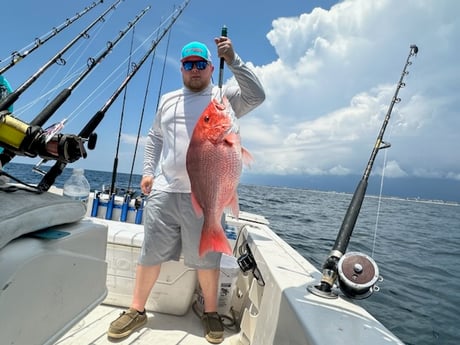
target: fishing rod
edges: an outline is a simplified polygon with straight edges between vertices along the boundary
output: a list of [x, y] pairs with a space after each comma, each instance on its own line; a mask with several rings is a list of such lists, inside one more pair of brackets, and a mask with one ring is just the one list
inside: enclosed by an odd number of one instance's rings
[[[33, 133], [35, 131], [34, 136], [39, 137], [43, 134], [41, 127], [57, 110], [68, 98], [72, 92], [88, 75], [113, 49], [121, 40], [134, 26], [144, 15], [150, 8], [150, 5], [135, 17], [134, 21], [129, 22], [125, 29], [119, 33], [115, 40], [108, 42], [106, 48], [98, 57], [88, 59], [87, 68], [69, 87], [64, 89], [30, 122], [30, 126], [34, 129], [29, 132]], [[5, 150], [0, 156], [0, 160], [3, 166], [10, 161], [16, 154], [10, 150]], [[19, 148], [28, 156], [34, 157], [37, 154], [30, 147], [26, 141], [21, 143]], [[60, 123], [61, 127], [56, 127], [55, 131], [51, 130], [47, 135], [45, 140], [48, 143], [53, 135], [64, 126], [65, 120]], [[13, 119], [12, 115], [6, 114], [4, 117]], [[31, 139], [34, 137], [29, 135], [27, 139]], [[17, 118], [13, 120], [20, 122]], [[31, 143], [35, 143], [33, 139]]]
[[105, 0], [99, 0], [99, 2], [94, 2], [89, 6], [82, 11], [71, 18], [67, 18], [65, 22], [61, 24], [57, 27], [53, 27], [46, 37], [42, 38], [36, 38], [31, 49], [20, 52], [21, 51], [15, 51], [11, 53], [11, 60], [9, 64], [5, 66], [0, 69], [0, 74], [2, 74], [9, 69], [15, 65], [41, 46], [73, 23], [99, 4]]
[[[126, 87], [124, 91], [122, 106], [120, 117], [118, 133], [117, 142], [115, 153], [115, 155], [112, 172], [112, 178], [109, 193], [110, 195], [115, 189], [115, 184], [117, 172], [118, 162], [118, 156], [122, 131], [122, 128], [125, 110], [126, 100], [128, 88]], [[128, 66], [127, 75], [129, 75], [131, 63], [131, 59], [133, 50], [134, 36], [135, 32], [133, 29], [130, 48], [130, 52], [128, 61], [127, 66]]]
[[106, 102], [99, 111], [97, 111], [76, 137], [67, 136], [70, 140], [68, 145], [64, 148], [60, 141], [56, 144], [58, 148], [65, 149], [65, 155], [61, 154], [57, 157], [51, 159], [57, 159], [55, 163], [43, 177], [37, 187], [42, 191], [46, 191], [54, 184], [55, 180], [63, 171], [68, 163], [72, 163], [82, 157], [86, 159], [86, 153], [83, 146], [83, 141], [88, 141], [88, 148], [91, 150], [95, 148], [97, 138], [97, 134], [93, 133], [104, 117], [109, 108], [115, 101], [130, 81], [139, 70], [143, 64], [158, 45], [161, 40], [171, 28], [185, 9], [190, 0], [185, 0], [182, 6], [175, 10], [170, 23], [166, 27], [157, 39], [153, 41], [151, 46], [138, 63], [133, 65], [133, 69], [129, 75], [127, 75], [118, 88]]
[[362, 178], [358, 184], [343, 220], [337, 237], [329, 256], [324, 263], [322, 267], [323, 271], [320, 285], [313, 286], [309, 286], [308, 290], [316, 295], [326, 298], [336, 298], [337, 294], [332, 291], [332, 287], [337, 280], [339, 281], [339, 286], [343, 293], [349, 297], [359, 299], [366, 298], [372, 294], [374, 290], [378, 289], [375, 284], [379, 278], [378, 268], [373, 259], [363, 254], [355, 252], [345, 253], [354, 228], [363, 202], [367, 187], [369, 178], [376, 156], [381, 149], [389, 148], [391, 144], [383, 140], [383, 136], [390, 118], [394, 105], [402, 100], [397, 96], [401, 88], [405, 87], [404, 77], [409, 74], [407, 67], [411, 65], [411, 57], [416, 56], [419, 50], [416, 45], [411, 45], [409, 53], [390, 105], [385, 117]]
[[[127, 219], [129, 207], [130, 207], [131, 199], [134, 195], [134, 193], [131, 189], [131, 185], [136, 156], [143, 120], [149, 87], [151, 79], [155, 57], [155, 50], [152, 55], [151, 62], [148, 74], [144, 97], [143, 105], [139, 122], [132, 162], [127, 187], [123, 199], [123, 203], [121, 208], [120, 221], [125, 222]], [[110, 198], [107, 205], [106, 218], [111, 219], [112, 217], [112, 212], [114, 201], [114, 194], [112, 194], [115, 189], [115, 182], [117, 171], [118, 158], [116, 154], [116, 164], [114, 160], [114, 168], [112, 172], [112, 181], [111, 188], [109, 192]], [[135, 198], [134, 206], [137, 210], [135, 220], [135, 224], [141, 224], [142, 220], [143, 206], [144, 202], [142, 196], [140, 196]], [[158, 94], [157, 105], [160, 98], [168, 53], [171, 35], [172, 30], [169, 30], [163, 64], [161, 79]], [[98, 194], [96, 194], [93, 203], [91, 216], [96, 216], [99, 202]]]
[[[50, 66], [59, 61], [61, 64], [65, 64], [65, 60], [63, 60], [62, 55], [70, 49], [80, 38], [85, 37], [89, 37], [88, 31], [98, 23], [98, 22], [103, 21], [104, 17], [112, 10], [115, 10], [117, 6], [122, 0], [117, 0], [113, 5], [109, 7], [106, 11], [89, 25], [61, 50], [47, 62], [41, 67], [27, 80], [13, 92], [11, 93], [0, 102], [0, 111], [5, 110], [13, 104], [25, 90], [29, 88]], [[30, 123], [33, 125], [42, 126], [44, 123]]]
[[[220, 96], [221, 102], [223, 97], [222, 92], [223, 81], [224, 67], [224, 62], [225, 62], [224, 58], [220, 58], [219, 74], [218, 85], [220, 92]], [[226, 37], [227, 37], [227, 27], [224, 25], [221, 30], [221, 36]]]
[[43, 125], [67, 99], [71, 94], [72, 92], [88, 75], [113, 49], [121, 40], [135, 25], [145, 14], [151, 7], [147, 6], [144, 10], [139, 13], [132, 22], [129, 22], [125, 28], [119, 32], [118, 36], [112, 41], [108, 41], [106, 49], [97, 57], [88, 59], [87, 68], [71, 85], [60, 92], [60, 94], [53, 99], [30, 123], [34, 125]]
[[[137, 132], [136, 139], [135, 147], [133, 153], [133, 158], [131, 164], [131, 166], [128, 183], [128, 188], [127, 186], [128, 192], [131, 188], [132, 179], [136, 158], [141, 132], [145, 111], [145, 107], [152, 73], [155, 54], [152, 57], [149, 73], [147, 80], [148, 80], [145, 93], [144, 98], [143, 106], [139, 123]], [[166, 67], [168, 53], [170, 44], [171, 34], [171, 30], [169, 30], [165, 53], [163, 61], [162, 71], [161, 75], [159, 88], [158, 90], [156, 103], [157, 107], [159, 103], [163, 86], [164, 78]]]

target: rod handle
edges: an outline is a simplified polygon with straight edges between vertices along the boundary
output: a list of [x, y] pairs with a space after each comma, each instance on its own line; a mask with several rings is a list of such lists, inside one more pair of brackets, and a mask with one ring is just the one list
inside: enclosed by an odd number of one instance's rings
[[[219, 77], [219, 88], [222, 88], [223, 83], [223, 79], [224, 63], [225, 62], [224, 58], [220, 58]], [[221, 36], [226, 37], [227, 37], [227, 27], [224, 25], [221, 30]]]

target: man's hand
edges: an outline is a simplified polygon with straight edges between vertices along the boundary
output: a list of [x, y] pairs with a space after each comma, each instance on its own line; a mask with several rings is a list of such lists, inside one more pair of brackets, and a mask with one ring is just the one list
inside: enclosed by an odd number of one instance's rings
[[148, 195], [150, 194], [152, 187], [154, 179], [153, 176], [143, 176], [140, 185], [141, 189], [143, 193], [143, 194]]
[[235, 58], [235, 54], [232, 43], [231, 39], [227, 37], [221, 36], [219, 37], [214, 39], [215, 42], [217, 47], [217, 54], [219, 58], [224, 58], [227, 64], [232, 64]]

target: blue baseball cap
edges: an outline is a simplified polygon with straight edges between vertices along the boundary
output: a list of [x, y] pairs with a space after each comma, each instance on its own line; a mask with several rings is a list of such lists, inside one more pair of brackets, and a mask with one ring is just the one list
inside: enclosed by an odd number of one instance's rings
[[212, 62], [211, 58], [211, 54], [209, 50], [206, 45], [202, 43], [197, 41], [193, 41], [185, 45], [182, 50], [181, 57], [181, 61], [189, 57], [194, 56], [202, 58], [207, 61]]

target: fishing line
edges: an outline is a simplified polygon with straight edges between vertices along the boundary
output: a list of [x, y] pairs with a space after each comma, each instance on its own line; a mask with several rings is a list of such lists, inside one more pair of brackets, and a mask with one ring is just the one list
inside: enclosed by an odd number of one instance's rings
[[[52, 86], [52, 81], [58, 79], [57, 77], [60, 73], [62, 69], [57, 69], [53, 75], [49, 78], [47, 82], [38, 93], [40, 96], [35, 99], [27, 104], [18, 109], [15, 113], [16, 115], [20, 115], [40, 102], [44, 99], [44, 104], [40, 107], [40, 111], [44, 109], [52, 98], [56, 97], [56, 95], [61, 88], [67, 85], [79, 75], [80, 75], [87, 66], [86, 63], [77, 68], [75, 67], [79, 61], [81, 61], [83, 54], [89, 49], [89, 45], [82, 41], [76, 48], [76, 51], [71, 53], [64, 61], [64, 65], [71, 59], [76, 52], [82, 52], [70, 68], [63, 77]], [[96, 35], [91, 36], [93, 42], [103, 28], [99, 27]], [[99, 55], [102, 50], [98, 52]]]
[[[381, 208], [381, 205], [383, 197], [383, 187], [384, 183], [385, 175], [387, 160], [388, 150], [384, 150], [383, 163], [381, 176], [378, 200], [377, 208], [375, 225], [374, 229], [374, 233], [372, 246], [371, 255], [372, 259], [374, 257], [376, 242], [378, 229], [380, 212]], [[391, 137], [391, 130], [393, 127], [392, 125], [390, 128], [389, 135], [387, 136]]]
[[31, 53], [69, 26], [99, 4], [104, 2], [101, 0], [98, 3], [94, 2], [89, 6], [85, 7], [85, 9], [71, 18], [67, 18], [65, 22], [61, 23], [58, 27], [55, 27], [47, 33], [38, 38], [36, 38], [34, 42], [29, 44], [25, 47], [17, 51], [12, 52], [9, 56], [5, 58], [0, 60], [1, 63], [5, 60], [10, 60], [10, 64], [0, 69], [0, 74], [2, 74], [10, 68], [12, 67]]
[[[117, 140], [116, 149], [114, 160], [112, 174], [111, 186], [109, 192], [110, 196], [115, 190], [115, 184], [117, 172], [118, 162], [118, 157], [120, 144], [121, 134], [123, 124], [124, 114], [126, 102], [126, 97], [128, 88], [128, 84], [123, 91], [123, 95], [122, 108], [120, 116], [119, 127]], [[127, 70], [126, 77], [128, 77], [130, 72], [131, 59], [133, 50], [134, 39], [135, 33], [135, 27], [133, 27], [132, 36], [130, 47], [130, 53], [128, 62], [127, 66]]]
[[[82, 37], [83, 37], [97, 24], [104, 18], [104, 16], [112, 10], [115, 10], [117, 5], [122, 1], [118, 0], [115, 4], [111, 6], [100, 16], [75, 37], [63, 48], [50, 59], [42, 66], [28, 79], [22, 84], [13, 92], [11, 93], [0, 102], [0, 110], [5, 110], [15, 102], [20, 96], [25, 91], [52, 65], [56, 63], [61, 57], [66, 52]], [[31, 121], [30, 125], [39, 126], [43, 125], [42, 118], [35, 118]]]
[[131, 188], [132, 179], [134, 168], [137, 152], [140, 136], [140, 134], [142, 126], [145, 109], [146, 100], [150, 83], [155, 55], [155, 53], [153, 53], [149, 70], [149, 74], [148, 75], [146, 88], [143, 106], [141, 113], [135, 145], [132, 161], [127, 188], [128, 192]]
[[157, 95], [156, 108], [157, 111], [159, 104], [160, 101], [163, 84], [165, 72], [166, 64], [166, 59], [168, 55], [170, 41], [171, 33], [172, 30], [170, 30], [170, 31], [168, 34], [167, 44], [166, 46], [165, 57], [163, 61], [163, 65], [161, 78], [160, 80], [159, 91]]
[[[68, 117], [70, 119], [74, 119], [77, 117], [92, 104], [99, 98], [94, 96], [95, 94], [99, 95], [106, 90], [121, 78], [121, 73], [117, 73], [126, 65], [126, 62], [131, 58], [128, 55], [108, 76], [99, 83], [97, 87], [70, 113]], [[134, 51], [132, 55], [134, 55], [144, 48], [146, 44], [150, 41], [155, 34], [159, 34], [160, 29], [166, 25], [168, 20], [173, 17], [174, 12], [166, 18], [144, 41], [142, 41]]]
[[[372, 246], [371, 255], [372, 259], [374, 256], [377, 238], [378, 229], [379, 225], [379, 220], [380, 216], [383, 197], [383, 190], [384, 186], [385, 174], [387, 166], [388, 156], [388, 150], [384, 150], [382, 161], [382, 169], [380, 181], [379, 191], [377, 207], [375, 224], [374, 229], [373, 241]], [[393, 122], [389, 127], [387, 132], [388, 136], [387, 137], [391, 139], [392, 134], [396, 123]], [[400, 102], [397, 99], [396, 102]]]
[[44, 124], [71, 95], [74, 90], [107, 56], [113, 51], [115, 47], [145, 14], [150, 9], [150, 5], [135, 17], [134, 20], [129, 22], [125, 28], [121, 31], [119, 33], [114, 40], [107, 42], [106, 47], [99, 55], [94, 58], [92, 57], [88, 58], [86, 68], [70, 86], [64, 89], [53, 99], [51, 103], [42, 110], [34, 119], [31, 123], [36, 124]]
[[405, 87], [404, 77], [408, 74], [407, 67], [412, 64], [411, 58], [417, 55], [418, 51], [417, 45], [411, 45], [410, 50], [390, 105], [385, 116], [370, 157], [367, 164], [362, 177], [356, 188], [355, 192], [349, 205], [333, 247], [323, 265], [323, 272], [320, 284], [316, 285], [309, 285], [307, 289], [318, 296], [326, 298], [335, 298], [338, 296], [331, 290], [337, 280], [340, 282], [341, 291], [345, 294], [354, 298], [366, 298], [374, 291], [375, 275], [370, 279], [366, 279], [367, 285], [365, 290], [354, 283], [350, 284], [349, 272], [355, 272], [351, 274], [361, 274], [363, 266], [344, 271], [343, 266], [348, 268], [353, 264], [353, 260], [361, 260], [375, 272], [379, 272], [376, 263], [359, 253], [353, 252], [346, 253], [347, 248], [359, 214], [366, 192], [368, 184], [368, 180], [378, 152], [383, 149], [389, 148], [391, 144], [383, 139], [394, 105], [400, 102], [398, 95], [401, 88]]
[[85, 80], [88, 75], [112, 52], [117, 45], [133, 27], [145, 14], [150, 8], [150, 5], [135, 17], [133, 22], [129, 22], [127, 26], [116, 36], [114, 40], [108, 41], [105, 48], [99, 56], [87, 58], [87, 67], [79, 77], [75, 80], [74, 80], [70, 86], [62, 90], [31, 122], [32, 125], [39, 125], [41, 126], [46, 123], [71, 95], [74, 90], [79, 86], [81, 82]]
[[171, 28], [185, 9], [190, 0], [185, 0], [181, 8], [174, 12], [169, 23], [160, 35], [157, 40], [153, 41], [150, 47], [134, 67], [130, 74], [126, 77], [118, 88], [99, 110], [95, 113], [77, 135], [66, 136], [65, 138], [73, 142], [71, 144], [74, 151], [68, 157], [61, 154], [55, 158], [56, 162], [46, 173], [38, 185], [39, 188], [46, 191], [54, 184], [55, 180], [63, 171], [68, 163], [71, 163], [81, 158], [86, 158], [86, 152], [83, 145], [84, 141], [88, 140], [88, 149], [94, 149], [96, 144], [97, 134], [94, 132], [101, 122], [109, 109], [129, 82], [139, 70], [148, 57], [156, 48], [161, 40]]
[[[53, 75], [38, 93], [40, 96], [31, 101], [19, 108], [15, 108], [15, 115], [23, 115], [27, 110], [31, 109], [41, 101], [45, 99], [43, 107], [40, 107], [41, 111], [49, 102], [49, 100], [52, 95], [56, 95], [57, 91], [67, 84], [81, 73], [85, 68], [87, 64], [84, 64], [78, 68], [74, 68], [80, 60], [81, 61], [83, 54], [88, 50], [90, 45], [83, 41], [82, 40], [75, 49], [66, 59], [60, 58], [59, 64], [65, 65], [73, 56], [77, 52], [81, 52], [79, 56], [75, 61], [68, 71], [53, 87], [49, 87], [51, 83], [61, 71], [61, 69], [57, 69]], [[85, 34], [84, 38], [92, 37], [90, 43], [94, 41], [99, 35], [102, 30], [103, 26], [106, 25], [107, 21], [103, 21], [104, 25], [100, 26], [96, 27], [96, 31], [94, 35]], [[109, 19], [113, 14], [112, 12], [106, 15]], [[102, 51], [101, 49], [98, 54]]]
[[25, 104], [18, 108], [15, 108], [15, 112], [14, 110], [15, 115], [22, 115], [27, 111], [32, 108], [39, 102], [41, 101], [60, 88], [68, 83], [80, 74], [81, 69], [68, 76], [66, 79], [61, 80], [61, 82], [57, 85], [42, 94], [26, 104]]
[[[153, 68], [153, 65], [156, 54], [156, 51], [153, 51], [152, 57], [148, 75], [143, 104], [138, 129], [133, 157], [131, 167], [128, 184], [128, 191], [131, 187], [132, 179], [136, 157], [141, 132], [147, 99]], [[165, 73], [166, 59], [168, 55], [169, 46], [172, 28], [168, 33], [167, 43], [166, 47], [165, 56], [163, 63], [162, 76], [160, 80], [160, 84], [159, 91], [157, 97], [157, 105], [156, 110], [158, 109], [158, 105], [161, 94], [162, 87], [164, 74]]]
[[[114, 13], [110, 12], [107, 16], [107, 20], [104, 20], [102, 25], [97, 26], [93, 35], [88, 34], [83, 37], [88, 40], [88, 42], [80, 41], [79, 45], [75, 46], [75, 50], [71, 52], [67, 58], [65, 59], [62, 58], [65, 64], [67, 64], [67, 61], [72, 60], [72, 57], [79, 52], [80, 53], [72, 65], [66, 73], [61, 79], [58, 83], [59, 87], [67, 84], [62, 82], [63, 79], [67, 81], [71, 80], [71, 76], [79, 75], [87, 66], [86, 64], [82, 64], [79, 68], [76, 67], [78, 63], [82, 60], [83, 55], [88, 51], [91, 45], [96, 39], [100, 34]], [[53, 75], [53, 76], [49, 78], [47, 83], [44, 85], [40, 94], [49, 89], [49, 86], [53, 80], [58, 79], [57, 76], [61, 71], [61, 69], [57, 69]], [[42, 109], [49, 103], [51, 96], [46, 99], [42, 108]], [[96, 54], [96, 56], [101, 55], [104, 49], [100, 49]], [[53, 88], [54, 92], [52, 93], [55, 97], [58, 87]], [[72, 72], [74, 71], [78, 71], [78, 73]]]

